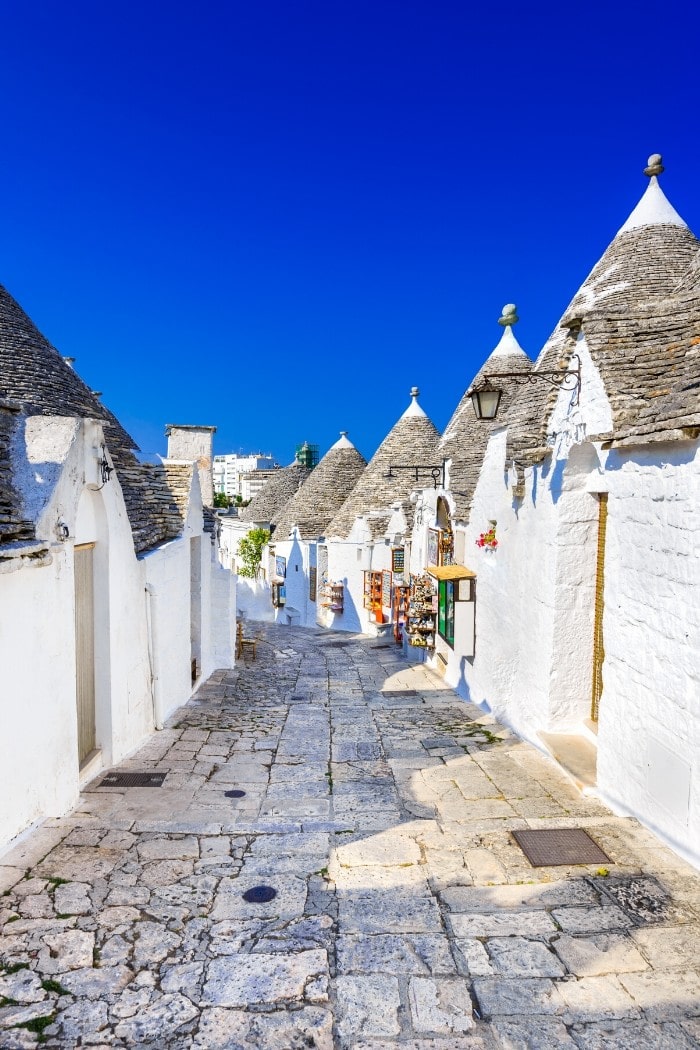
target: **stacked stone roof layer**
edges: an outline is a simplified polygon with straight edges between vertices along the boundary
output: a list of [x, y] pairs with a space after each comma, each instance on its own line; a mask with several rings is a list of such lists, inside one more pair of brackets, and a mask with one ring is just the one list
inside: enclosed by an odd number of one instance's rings
[[[373, 511], [389, 514], [393, 504], [406, 502], [411, 491], [423, 487], [426, 480], [425, 467], [439, 464], [438, 445], [440, 434], [427, 416], [414, 402], [400, 418], [380, 445], [353, 489], [327, 528], [326, 537], [347, 538], [357, 517]], [[391, 465], [398, 467], [424, 467], [418, 482], [411, 470], [398, 469], [388, 476]], [[406, 503], [405, 507], [409, 518], [408, 525], [411, 526], [412, 504]]]
[[607, 390], [614, 421], [612, 444], [620, 446], [696, 437], [700, 431], [700, 292], [673, 295], [622, 313], [594, 311], [587, 316], [585, 329], [587, 342]]
[[306, 467], [295, 461], [286, 467], [276, 470], [246, 508], [243, 508], [239, 516], [243, 521], [252, 522], [266, 522], [274, 525], [281, 516], [287, 503], [309, 476], [313, 468]]
[[28, 542], [34, 538], [34, 524], [23, 517], [22, 502], [13, 481], [11, 452], [20, 418], [18, 406], [0, 402], [0, 545], [12, 543]]
[[[53, 345], [46, 339], [6, 289], [0, 286], [0, 400], [16, 401], [25, 415], [52, 415], [94, 419], [102, 423], [107, 447], [123, 494], [137, 553], [141, 553], [177, 536], [181, 532], [183, 520], [169, 487], [166, 473], [162, 467], [139, 463], [133, 453], [138, 447], [116, 418], [99, 400]], [[8, 503], [8, 491], [5, 469], [0, 480], [0, 503]], [[12, 532], [12, 522], [7, 522], [9, 528], [0, 533], [0, 542], [8, 542]]]
[[[693, 310], [697, 310], [698, 240], [681, 220], [665, 221], [670, 213], [658, 205], [666, 200], [654, 179], [646, 194], [653, 195], [652, 205], [639, 206], [619, 232], [572, 299], [561, 320], [581, 319], [592, 359], [600, 370], [613, 413], [613, 433], [607, 437], [630, 443], [662, 438], [671, 430], [692, 425], [697, 416], [697, 391], [692, 385], [695, 352], [691, 346], [666, 353], [676, 340], [693, 340]], [[547, 453], [547, 423], [559, 392], [542, 382], [518, 392], [504, 421], [508, 424], [508, 458], [531, 464], [542, 460]], [[559, 322], [540, 354], [533, 370], [557, 370], [575, 351], [575, 341]]]
[[346, 441], [333, 446], [324, 456], [307, 479], [287, 503], [276, 523], [275, 535], [279, 539], [286, 538], [296, 525], [302, 540], [312, 540], [324, 535], [327, 527], [354, 487], [367, 465], [367, 461], [351, 443]]

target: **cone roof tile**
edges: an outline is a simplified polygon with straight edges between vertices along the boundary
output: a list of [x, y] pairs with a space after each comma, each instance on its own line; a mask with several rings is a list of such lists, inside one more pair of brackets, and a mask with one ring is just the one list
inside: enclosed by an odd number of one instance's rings
[[354, 487], [367, 465], [366, 461], [344, 433], [339, 440], [332, 446], [283, 509], [276, 523], [276, 538], [286, 538], [295, 524], [302, 538], [308, 540], [324, 535], [328, 525]]
[[382, 442], [349, 495], [327, 528], [326, 536], [346, 538], [350, 532], [356, 518], [371, 511], [383, 512], [389, 515], [392, 504], [406, 499], [412, 490], [422, 486], [409, 470], [397, 470], [388, 478], [389, 466], [427, 466], [437, 464], [437, 449], [439, 434], [434, 425], [417, 403], [416, 396], [412, 394], [413, 401]]
[[[581, 318], [592, 360], [599, 368], [613, 411], [614, 439], [644, 441], [692, 423], [697, 417], [697, 392], [689, 381], [694, 367], [692, 346], [665, 356], [662, 348], [678, 341], [691, 343], [697, 320], [698, 252], [700, 243], [667, 201], [654, 177], [640, 202], [570, 302], [561, 320]], [[508, 424], [508, 457], [523, 462], [539, 462], [547, 453], [547, 423], [557, 397], [557, 390], [542, 383], [519, 391], [504, 421]], [[555, 370], [570, 357], [575, 344], [560, 322], [540, 353], [534, 370]], [[668, 362], [669, 370], [664, 373], [663, 362]], [[659, 383], [664, 374], [669, 383]]]

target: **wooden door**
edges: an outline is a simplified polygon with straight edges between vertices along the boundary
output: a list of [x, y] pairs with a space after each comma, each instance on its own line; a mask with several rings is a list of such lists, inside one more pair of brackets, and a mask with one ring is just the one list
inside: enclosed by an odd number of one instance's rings
[[75, 547], [75, 621], [76, 653], [76, 692], [79, 759], [81, 765], [96, 746], [95, 707], [95, 654], [93, 544], [84, 544]]
[[608, 505], [608, 493], [599, 493], [599, 504], [598, 535], [596, 571], [594, 619], [592, 696], [591, 703], [591, 720], [597, 723], [599, 714], [599, 705], [603, 690], [604, 636], [603, 635], [605, 549]]

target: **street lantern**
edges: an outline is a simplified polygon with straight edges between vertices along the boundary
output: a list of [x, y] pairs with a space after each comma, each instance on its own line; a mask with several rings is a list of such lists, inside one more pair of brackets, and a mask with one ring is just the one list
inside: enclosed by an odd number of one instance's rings
[[502, 392], [502, 390], [486, 380], [482, 385], [469, 391], [476, 418], [483, 421], [490, 421], [495, 419], [497, 414]]

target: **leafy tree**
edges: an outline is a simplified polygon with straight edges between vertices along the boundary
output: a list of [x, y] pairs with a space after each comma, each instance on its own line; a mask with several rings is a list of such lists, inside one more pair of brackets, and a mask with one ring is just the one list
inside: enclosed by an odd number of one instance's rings
[[214, 507], [219, 508], [228, 509], [230, 502], [228, 496], [223, 492], [216, 492], [214, 495]]
[[243, 563], [239, 569], [239, 574], [244, 577], [251, 578], [257, 577], [262, 557], [263, 549], [270, 539], [270, 532], [260, 527], [252, 530], [238, 542], [237, 554]]

